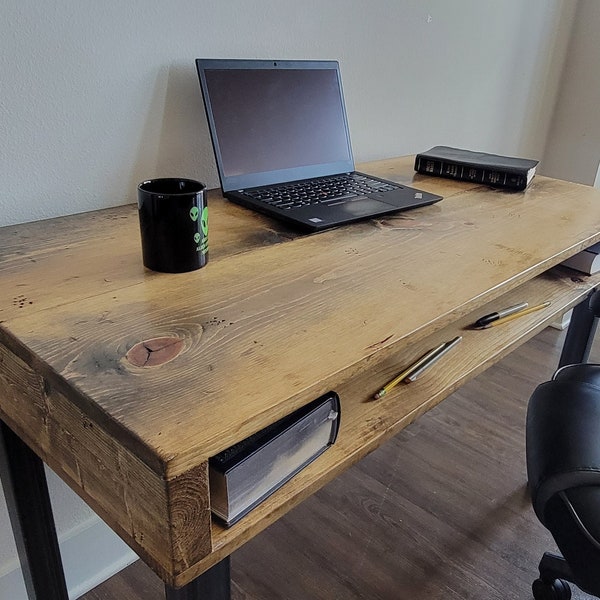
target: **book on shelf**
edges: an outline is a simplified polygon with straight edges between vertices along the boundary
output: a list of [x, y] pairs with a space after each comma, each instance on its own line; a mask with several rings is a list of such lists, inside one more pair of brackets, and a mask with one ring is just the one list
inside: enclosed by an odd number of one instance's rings
[[596, 243], [562, 262], [562, 265], [582, 272], [589, 275], [593, 274], [600, 271], [600, 243]]
[[537, 165], [539, 161], [535, 160], [503, 156], [461, 149], [445, 146], [435, 146], [427, 151], [417, 154], [414, 168], [418, 173], [480, 183], [494, 187], [516, 190], [524, 190], [534, 177]]
[[209, 478], [211, 510], [227, 527], [235, 523], [325, 451], [336, 440], [340, 419], [340, 401], [336, 392], [329, 392], [253, 435], [209, 459]]

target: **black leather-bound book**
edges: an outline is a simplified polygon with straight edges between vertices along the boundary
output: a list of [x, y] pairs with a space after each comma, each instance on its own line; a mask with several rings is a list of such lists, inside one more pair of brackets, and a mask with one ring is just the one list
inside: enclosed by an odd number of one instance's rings
[[535, 160], [503, 156], [461, 149], [445, 146], [436, 146], [425, 152], [417, 154], [415, 161], [415, 170], [419, 173], [479, 183], [495, 187], [517, 190], [523, 190], [527, 187], [534, 176], [539, 161]]
[[336, 440], [340, 419], [340, 402], [336, 392], [329, 392], [255, 434], [209, 459], [209, 475], [211, 511], [228, 526], [236, 522], [326, 450]]

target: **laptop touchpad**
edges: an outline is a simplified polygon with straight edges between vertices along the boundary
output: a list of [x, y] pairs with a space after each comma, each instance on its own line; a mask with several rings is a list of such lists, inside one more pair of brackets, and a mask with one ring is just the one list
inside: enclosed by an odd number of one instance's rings
[[329, 206], [334, 206], [339, 210], [341, 210], [350, 215], [357, 216], [364, 216], [379, 213], [387, 208], [393, 210], [397, 208], [392, 205], [370, 198], [358, 198], [360, 199], [349, 200], [342, 203], [329, 204]]

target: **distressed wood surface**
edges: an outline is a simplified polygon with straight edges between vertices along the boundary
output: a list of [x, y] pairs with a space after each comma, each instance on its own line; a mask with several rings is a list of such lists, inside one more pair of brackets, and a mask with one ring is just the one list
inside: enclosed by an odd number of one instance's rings
[[[526, 489], [525, 428], [527, 401], [537, 384], [550, 378], [558, 362], [564, 333], [549, 327], [460, 390], [299, 506], [235, 553], [232, 562], [232, 600], [451, 600], [533, 600], [530, 591], [542, 553], [556, 550], [550, 535], [535, 516]], [[164, 600], [163, 583], [138, 561], [84, 596], [80, 600]], [[573, 600], [592, 600], [590, 596], [573, 587]], [[599, 343], [595, 343], [590, 360], [600, 362]]]
[[166, 481], [123, 447], [92, 420], [80, 411], [65, 397], [15, 355], [0, 345], [0, 417], [52, 468], [143, 558], [167, 581], [173, 573], [188, 569], [211, 550], [210, 509], [208, 502], [208, 477], [206, 463], [171, 481]]
[[[336, 444], [253, 511], [250, 518], [243, 519], [229, 529], [223, 529], [217, 522], [213, 524], [213, 553], [180, 575], [181, 582], [189, 580], [255, 536], [301, 502], [440, 402], [457, 389], [535, 335], [584, 298], [600, 283], [600, 274], [593, 277], [580, 278], [567, 269], [556, 268], [531, 280], [427, 337], [400, 350], [390, 350], [384, 360], [376, 365], [365, 365], [336, 389], [342, 400], [342, 416], [340, 432]], [[373, 401], [373, 394], [405, 367], [428, 350], [459, 335], [463, 337], [462, 342], [433, 368], [409, 385], [400, 384], [381, 400]], [[505, 326], [476, 331], [471, 326], [477, 317], [520, 302], [525, 298], [533, 305], [550, 300], [551, 306], [544, 310], [516, 319]]]
[[[535, 280], [532, 287], [518, 288], [565, 258], [600, 239], [600, 192], [588, 187], [537, 176], [526, 193], [508, 193], [468, 184], [413, 174], [411, 157], [361, 165], [362, 170], [443, 195], [445, 199], [434, 205], [313, 235], [299, 235], [285, 226], [228, 203], [214, 193], [209, 198], [210, 261], [204, 269], [186, 274], [157, 274], [143, 269], [136, 209], [130, 206], [0, 229], [0, 338], [7, 358], [12, 355], [62, 401], [73, 422], [86, 419], [97, 433], [97, 443], [114, 445], [115, 450], [100, 460], [109, 480], [121, 455], [135, 462], [138, 481], [126, 483], [141, 500], [140, 512], [155, 515], [145, 523], [148, 531], [162, 520], [168, 521], [155, 542], [138, 541], [116, 513], [127, 509], [129, 500], [100, 482], [93, 494], [80, 480], [98, 471], [98, 460], [76, 460], [67, 448], [53, 466], [121, 534], [167, 580], [181, 585], [242, 543], [476, 373], [535, 332], [557, 312], [579, 299], [597, 280], [561, 274]], [[331, 388], [341, 392], [343, 419], [338, 444], [279, 494], [229, 531], [207, 525], [208, 495], [204, 476], [207, 458], [287, 414]], [[426, 378], [406, 393], [408, 403], [395, 403], [394, 395], [377, 405], [367, 401], [402, 362], [446, 335], [513, 291], [518, 295], [550, 294], [556, 300], [551, 310], [524, 319], [486, 337], [494, 344], [461, 343], [461, 361], [436, 371], [442, 380]], [[0, 389], [0, 413], [51, 464], [56, 439], [45, 446], [37, 438], [41, 415], [32, 413], [26, 422], [19, 419], [20, 405], [5, 400], [7, 389], [19, 383], [2, 381]], [[157, 505], [143, 501], [145, 478], [162, 490]], [[76, 429], [77, 444], [85, 443], [86, 433]], [[26, 403], [26, 390], [19, 390], [20, 404]], [[190, 536], [202, 540], [195, 551]], [[163, 536], [172, 541], [157, 550]]]
[[[144, 273], [140, 263], [127, 262], [120, 287], [107, 291], [89, 281], [95, 264], [111, 265], [112, 273], [120, 273], [118, 242], [102, 255], [105, 237], [97, 226], [93, 261], [80, 251], [78, 261], [66, 268], [45, 268], [22, 294], [35, 303], [36, 293], [62, 287], [55, 279], [69, 273], [69, 280], [81, 280], [74, 301], [64, 300], [48, 310], [27, 311], [30, 305], [17, 309], [2, 323], [7, 343], [16, 343], [28, 362], [41, 357], [41, 369], [76, 391], [72, 400], [107, 417], [106, 425], [135, 451], [148, 451], [167, 465], [169, 477], [180, 473], [340, 383], [365, 360], [376, 361], [379, 353], [390, 346], [410, 344], [541, 272], [597, 238], [600, 220], [589, 217], [600, 210], [597, 190], [538, 177], [525, 194], [495, 192], [483, 188], [457, 193], [434, 205], [377, 221], [370, 221], [316, 235], [303, 236], [283, 244], [257, 244], [252, 251], [236, 251], [225, 241], [227, 212], [211, 214], [211, 260], [205, 269], [182, 275]], [[125, 359], [130, 349], [141, 341], [164, 337], [180, 338], [185, 349], [160, 369], [140, 369]]]

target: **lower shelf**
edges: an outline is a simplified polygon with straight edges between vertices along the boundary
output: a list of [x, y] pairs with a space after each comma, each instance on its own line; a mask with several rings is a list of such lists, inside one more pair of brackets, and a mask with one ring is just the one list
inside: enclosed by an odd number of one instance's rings
[[[335, 390], [341, 398], [343, 419], [336, 444], [238, 523], [227, 530], [214, 521], [212, 528], [213, 553], [191, 569], [199, 573], [229, 554], [342, 472], [452, 393], [459, 387], [505, 356], [584, 299], [600, 280], [600, 276], [576, 277], [572, 271], [559, 267], [541, 275], [520, 286], [422, 340], [373, 364], [366, 359], [367, 369], [346, 381]], [[415, 382], [399, 385], [381, 400], [373, 400], [373, 394], [392, 378], [405, 366], [431, 348], [458, 335], [463, 337], [462, 343]], [[525, 300], [531, 305], [552, 302], [548, 308], [526, 315], [501, 326], [475, 331], [470, 326], [479, 316]], [[190, 573], [185, 572], [181, 578], [189, 580]]]

